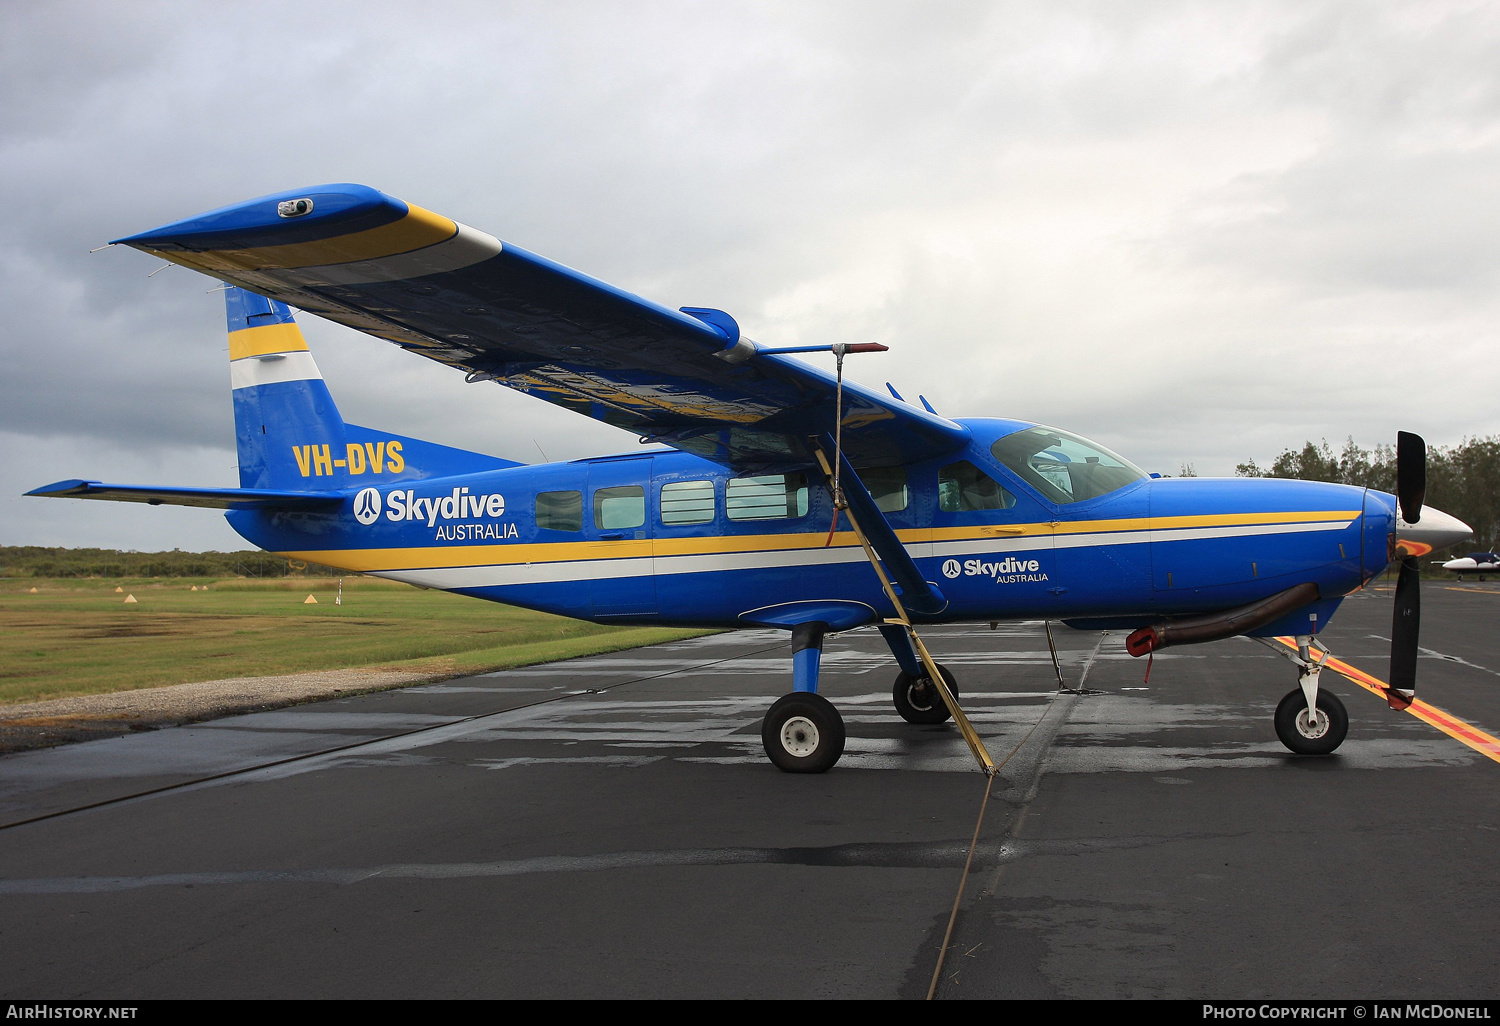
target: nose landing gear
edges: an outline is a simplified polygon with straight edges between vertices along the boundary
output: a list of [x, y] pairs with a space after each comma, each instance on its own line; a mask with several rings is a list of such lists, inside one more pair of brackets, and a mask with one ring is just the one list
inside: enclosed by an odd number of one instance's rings
[[1300, 755], [1328, 755], [1335, 751], [1345, 739], [1348, 729], [1348, 715], [1342, 702], [1336, 695], [1318, 688], [1323, 659], [1314, 657], [1311, 651], [1315, 648], [1326, 658], [1328, 652], [1313, 636], [1305, 635], [1296, 637], [1297, 651], [1293, 653], [1283, 646], [1267, 639], [1259, 639], [1299, 667], [1299, 687], [1290, 692], [1279, 702], [1274, 715], [1274, 723], [1278, 738], [1291, 751]]
[[1311, 716], [1303, 690], [1298, 688], [1287, 694], [1277, 706], [1274, 721], [1278, 737], [1289, 750], [1300, 755], [1327, 755], [1337, 749], [1347, 735], [1348, 717], [1344, 705], [1338, 697], [1324, 690], [1316, 693], [1316, 716]]

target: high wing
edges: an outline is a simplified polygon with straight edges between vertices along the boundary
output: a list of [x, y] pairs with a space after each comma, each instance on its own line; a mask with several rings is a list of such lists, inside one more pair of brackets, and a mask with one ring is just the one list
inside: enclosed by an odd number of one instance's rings
[[33, 496], [78, 498], [140, 502], [155, 505], [176, 505], [223, 509], [322, 510], [339, 507], [346, 497], [338, 492], [286, 491], [238, 488], [195, 488], [112, 484], [71, 478], [24, 493]]
[[[698, 308], [669, 309], [368, 187], [340, 184], [268, 196], [115, 240], [379, 337], [466, 372], [471, 382], [489, 379], [659, 442], [712, 459], [745, 473], [815, 466], [811, 439], [833, 431], [834, 376], [785, 356], [763, 353], [723, 311]], [[967, 427], [846, 381], [843, 449], [854, 467], [893, 465], [952, 452], [969, 440]]]

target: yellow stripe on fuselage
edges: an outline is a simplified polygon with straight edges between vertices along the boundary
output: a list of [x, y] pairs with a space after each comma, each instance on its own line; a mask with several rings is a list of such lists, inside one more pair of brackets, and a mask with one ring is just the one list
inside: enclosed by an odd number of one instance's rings
[[1347, 511], [1324, 511], [1218, 514], [1068, 522], [1060, 522], [1054, 525], [1057, 534], [1091, 533], [1139, 530], [1165, 530], [1216, 527], [1274, 525], [1297, 523], [1322, 523], [1351, 520], [1362, 515], [1360, 510]]
[[406, 216], [394, 222], [364, 231], [307, 242], [247, 249], [194, 252], [184, 251], [150, 251], [165, 259], [211, 274], [222, 271], [289, 269], [367, 261], [398, 255], [437, 244], [455, 236], [458, 232], [456, 221], [411, 205]]
[[231, 361], [250, 357], [298, 351], [308, 351], [308, 346], [300, 330], [295, 323], [282, 323], [247, 328], [229, 333], [229, 352]]
[[[819, 533], [799, 533], [492, 545], [439, 545], [405, 548], [321, 550], [278, 553], [285, 556], [358, 571], [426, 569], [597, 560], [823, 549], [828, 535]], [[897, 530], [898, 538], [906, 545], [958, 541], [994, 541], [1026, 537], [1047, 538], [1057, 534], [1144, 532], [1151, 530], [1258, 525], [1310, 524], [1353, 519], [1360, 511], [1238, 514], [1006, 525], [977, 525], [955, 528], [930, 528]], [[834, 548], [855, 547], [859, 543], [852, 531], [834, 534]]]

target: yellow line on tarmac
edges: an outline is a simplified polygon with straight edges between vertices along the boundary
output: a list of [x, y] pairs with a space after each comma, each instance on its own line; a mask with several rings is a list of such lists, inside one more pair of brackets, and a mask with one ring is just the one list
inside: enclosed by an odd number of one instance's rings
[[[1497, 762], [1500, 762], [1500, 740], [1445, 712], [1419, 699], [1414, 699], [1405, 711]], [[1389, 685], [1375, 677], [1336, 658], [1327, 657], [1323, 664], [1381, 698], [1387, 700]], [[1295, 642], [1290, 637], [1281, 637], [1276, 640], [1295, 650]]]
[[1500, 595], [1500, 590], [1488, 589], [1479, 589], [1470, 587], [1456, 586], [1444, 586], [1445, 590], [1451, 590], [1485, 594], [1492, 595]]

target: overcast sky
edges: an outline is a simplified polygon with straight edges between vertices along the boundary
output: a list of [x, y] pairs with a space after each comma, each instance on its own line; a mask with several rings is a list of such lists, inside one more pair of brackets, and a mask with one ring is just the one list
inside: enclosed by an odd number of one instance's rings
[[[1414, 429], [1435, 445], [1500, 432], [1500, 3], [870, 3], [549, 3], [0, 4], [0, 544], [229, 549], [246, 547], [215, 512], [17, 497], [26, 489], [67, 477], [164, 484], [237, 485], [222, 300], [207, 278], [127, 249], [87, 252], [109, 239], [269, 192], [340, 180], [368, 184], [666, 304], [723, 307], [763, 344], [879, 339], [892, 352], [850, 361], [856, 379], [927, 396], [943, 414], [1037, 419], [1100, 439], [1150, 470], [1222, 475], [1310, 438], [1373, 445]], [[346, 420], [533, 462], [636, 447], [635, 439], [491, 384], [465, 385], [458, 373], [307, 315], [300, 320]]]

